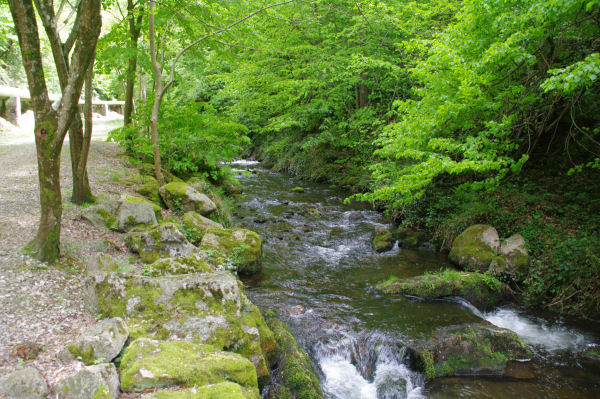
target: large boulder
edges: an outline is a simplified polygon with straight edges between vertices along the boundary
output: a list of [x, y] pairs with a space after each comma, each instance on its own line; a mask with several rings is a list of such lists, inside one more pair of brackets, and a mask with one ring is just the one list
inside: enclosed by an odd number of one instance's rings
[[99, 281], [103, 280], [107, 274], [118, 270], [119, 266], [113, 257], [107, 254], [103, 253], [95, 253], [90, 256], [86, 265], [85, 272], [87, 276], [93, 277]]
[[490, 265], [490, 270], [493, 274], [498, 275], [503, 274], [509, 276], [515, 280], [520, 280], [527, 275], [529, 263], [529, 259], [526, 242], [523, 236], [519, 234], [515, 234], [501, 242], [499, 253], [500, 257], [495, 258]]
[[159, 192], [159, 185], [156, 179], [152, 176], [144, 176], [144, 180], [142, 185], [136, 188], [137, 193], [138, 193], [152, 202], [160, 205], [161, 200]]
[[479, 309], [487, 309], [497, 305], [504, 299], [512, 295], [509, 287], [492, 276], [478, 273], [466, 272], [460, 272], [452, 270], [446, 270], [441, 272], [403, 279], [391, 279], [380, 284], [376, 287], [388, 295], [406, 295], [415, 296], [427, 299], [435, 299], [453, 296], [458, 296], [466, 299]]
[[500, 241], [498, 233], [494, 227], [486, 225], [472, 225], [454, 239], [449, 255], [451, 261], [465, 269], [471, 271], [484, 271], [488, 269], [492, 261], [497, 258], [500, 247]]
[[201, 241], [200, 248], [208, 252], [217, 252], [221, 255], [227, 258], [226, 266], [229, 266], [241, 274], [252, 274], [257, 272], [261, 269], [262, 255], [262, 241], [259, 235], [255, 232], [241, 228], [231, 229], [209, 228], [205, 232]]
[[142, 396], [142, 399], [258, 399], [261, 397], [253, 390], [249, 390], [244, 388], [238, 384], [230, 382], [224, 382], [216, 384], [173, 391], [169, 390], [159, 390], [154, 393]]
[[117, 399], [119, 396], [119, 378], [114, 364], [110, 363], [105, 363], [92, 366], [88, 366], [80, 370], [75, 374], [58, 381], [54, 387], [54, 397], [61, 399]]
[[42, 375], [37, 369], [30, 367], [6, 375], [0, 378], [0, 398], [4, 395], [9, 398], [14, 399], [45, 399], [48, 393], [48, 389], [46, 381]]
[[323, 399], [323, 393], [317, 376], [306, 353], [301, 349], [286, 324], [269, 314], [266, 321], [276, 337], [275, 338], [280, 350], [279, 371], [275, 383], [277, 395], [271, 394], [268, 398], [292, 398]]
[[126, 320], [132, 339], [143, 337], [165, 339], [169, 337], [192, 342], [212, 345], [216, 348], [236, 352], [249, 359], [255, 365], [259, 379], [269, 378], [269, 370], [276, 346], [272, 332], [267, 326], [258, 308], [248, 300], [235, 276], [226, 271], [213, 271], [206, 273], [194, 273], [174, 276], [150, 277], [132, 275], [110, 274], [103, 281], [98, 282], [90, 278], [85, 281], [88, 291], [86, 302], [88, 309], [109, 317], [121, 317]]
[[197, 213], [193, 211], [185, 213], [182, 219], [183, 224], [186, 231], [186, 235], [193, 244], [198, 245], [201, 241], [205, 231], [210, 228], [223, 229], [222, 225]]
[[195, 248], [178, 229], [177, 226], [171, 223], [165, 223], [160, 225], [141, 227], [137, 227], [128, 232], [125, 238], [125, 242], [130, 251], [139, 254], [143, 262], [147, 263], [151, 263], [160, 258], [173, 257], [181, 257], [189, 255]]
[[180, 182], [172, 182], [160, 187], [159, 192], [163, 200], [168, 207], [168, 208], [178, 212], [194, 211], [206, 216], [216, 211], [217, 207], [207, 196], [199, 192], [191, 186]]
[[230, 352], [220, 351], [209, 345], [202, 345], [184, 341], [159, 341], [146, 338], [136, 339], [125, 351], [119, 369], [121, 377], [121, 387], [124, 392], [140, 392], [150, 389], [177, 386], [202, 386], [216, 384], [230, 381], [258, 395], [258, 387], [256, 370], [249, 360], [238, 354]]
[[105, 227], [109, 229], [121, 232], [127, 232], [133, 227], [145, 225], [157, 225], [157, 212], [160, 216], [160, 207], [141, 197], [126, 196], [119, 200], [112, 200], [90, 207], [84, 209], [81, 216], [84, 220], [97, 227]]
[[373, 249], [377, 252], [383, 252], [388, 251], [392, 249], [394, 244], [394, 240], [392, 234], [389, 230], [382, 227], [376, 227], [371, 235], [370, 239]]
[[87, 365], [102, 363], [108, 363], [118, 356], [127, 340], [129, 333], [127, 326], [123, 320], [119, 317], [110, 319], [104, 319], [85, 331], [64, 349], [60, 354], [61, 360], [66, 361], [76, 359], [83, 361]]
[[500, 376], [505, 375], [508, 363], [512, 360], [526, 360], [531, 357], [531, 353], [523, 342], [514, 332], [488, 324], [469, 324], [467, 325], [453, 326], [440, 329], [428, 340], [423, 344], [411, 350], [424, 374], [429, 379], [446, 376]]

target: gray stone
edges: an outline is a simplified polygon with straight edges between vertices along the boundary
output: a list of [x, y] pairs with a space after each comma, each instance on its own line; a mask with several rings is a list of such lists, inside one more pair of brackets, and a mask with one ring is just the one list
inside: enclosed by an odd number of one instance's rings
[[180, 182], [173, 182], [160, 187], [159, 192], [163, 200], [168, 207], [168, 208], [178, 212], [194, 211], [206, 216], [214, 212], [217, 208], [213, 201], [211, 200], [205, 195], [199, 192], [191, 186]]
[[81, 217], [96, 227], [104, 227], [116, 231], [125, 232], [136, 226], [143, 225], [157, 225], [156, 208], [160, 211], [160, 207], [154, 205], [144, 198], [138, 197], [127, 196], [119, 200], [112, 200], [90, 207], [83, 209]]
[[120, 317], [109, 319], [103, 319], [89, 329], [85, 331], [73, 342], [69, 344], [59, 355], [62, 361], [78, 359], [89, 365], [93, 364], [110, 362], [119, 355], [129, 335], [129, 331], [124, 321]]
[[451, 261], [469, 271], [483, 271], [487, 270], [492, 262], [498, 255], [500, 248], [500, 241], [498, 233], [494, 227], [480, 224], [471, 226], [458, 236], [453, 241], [449, 256]]
[[245, 356], [256, 366], [259, 377], [269, 376], [269, 361], [275, 346], [272, 333], [268, 328], [260, 312], [244, 294], [235, 276], [226, 271], [213, 271], [205, 273], [194, 273], [172, 276], [150, 277], [112, 273], [103, 281], [96, 284], [92, 278], [86, 281], [96, 294], [97, 312], [113, 317], [123, 317], [130, 327], [136, 326], [134, 338], [149, 337], [164, 339], [169, 337], [198, 343], [209, 344], [219, 349], [237, 352]]
[[58, 381], [53, 390], [57, 398], [62, 399], [117, 399], [119, 395], [119, 379], [117, 371], [113, 363], [106, 363], [92, 366], [88, 366], [79, 371], [75, 374]]
[[495, 274], [503, 274], [511, 276], [514, 280], [520, 280], [527, 275], [529, 263], [529, 259], [526, 242], [523, 236], [519, 234], [515, 234], [502, 242], [500, 248], [499, 253], [502, 259], [495, 259], [490, 266], [490, 270]]
[[195, 248], [178, 229], [177, 226], [171, 223], [164, 223], [164, 224], [153, 226], [137, 227], [128, 232], [125, 238], [125, 242], [130, 251], [139, 254], [143, 262], [147, 263], [151, 263], [160, 258], [175, 257], [185, 257], [195, 250]]
[[86, 265], [86, 275], [94, 278], [98, 281], [103, 280], [106, 275], [111, 272], [116, 271], [119, 267], [115, 260], [110, 255], [102, 253], [96, 253], [91, 255]]
[[391, 250], [393, 248], [394, 240], [392, 234], [388, 229], [381, 227], [376, 227], [374, 231], [371, 235], [370, 240], [373, 248], [377, 252], [383, 252]]
[[11, 399], [41, 399], [46, 398], [48, 391], [47, 383], [41, 373], [36, 368], [25, 368], [25, 369], [13, 372], [0, 378], [0, 396], [5, 395]]

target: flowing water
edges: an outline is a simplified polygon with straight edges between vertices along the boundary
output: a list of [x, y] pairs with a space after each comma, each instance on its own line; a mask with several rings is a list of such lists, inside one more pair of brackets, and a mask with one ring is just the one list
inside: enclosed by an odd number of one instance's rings
[[[260, 168], [255, 163], [240, 161], [232, 166], [245, 173], [239, 174], [245, 193], [235, 216], [238, 224], [261, 233], [264, 241], [263, 273], [245, 280], [250, 298], [262, 309], [278, 309], [301, 346], [307, 351], [318, 373], [327, 399], [465, 398], [600, 398], [600, 370], [587, 363], [581, 353], [589, 345], [600, 343], [600, 331], [596, 324], [575, 325], [505, 307], [482, 313], [460, 297], [437, 301], [423, 301], [417, 298], [387, 298], [375, 290], [376, 284], [390, 276], [408, 277], [450, 266], [446, 257], [426, 249], [410, 250], [396, 248], [384, 254], [377, 254], [370, 248], [369, 237], [375, 226], [385, 226], [380, 214], [361, 204], [343, 204], [345, 193], [316, 184], [300, 183], [292, 178]], [[406, 346], [426, 338], [438, 327], [482, 321], [516, 331], [533, 351], [534, 359], [525, 366], [520, 378], [442, 378], [425, 385], [423, 376], [412, 368]], [[292, 188], [300, 185], [306, 189], [303, 193], [292, 192]]]

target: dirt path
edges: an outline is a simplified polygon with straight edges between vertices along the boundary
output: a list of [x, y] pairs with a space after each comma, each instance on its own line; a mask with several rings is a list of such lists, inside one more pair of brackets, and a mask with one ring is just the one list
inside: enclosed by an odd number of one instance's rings
[[[60, 262], [52, 266], [40, 263], [22, 254], [21, 249], [35, 234], [40, 213], [36, 157], [32, 133], [14, 131], [9, 134], [0, 135], [0, 376], [22, 367], [33, 366], [39, 368], [51, 386], [58, 375], [66, 370], [56, 356], [65, 344], [87, 326], [94, 322], [94, 318], [83, 311], [81, 276], [82, 266], [91, 252], [108, 251], [117, 258], [127, 256], [121, 237], [104, 229], [95, 229], [79, 219], [80, 208], [69, 202], [72, 185], [68, 141], [63, 148], [61, 171], [61, 181], [64, 205], [61, 242], [63, 256]], [[115, 144], [101, 141], [108, 130], [117, 126], [114, 121], [99, 128], [91, 148], [88, 171], [93, 192], [103, 199], [118, 196], [123, 193], [123, 186], [116, 183], [112, 178], [119, 169], [126, 169], [121, 164], [120, 150]], [[34, 360], [27, 360], [38, 348], [42, 350]], [[107, 246], [107, 241], [117, 245], [111, 250]]]

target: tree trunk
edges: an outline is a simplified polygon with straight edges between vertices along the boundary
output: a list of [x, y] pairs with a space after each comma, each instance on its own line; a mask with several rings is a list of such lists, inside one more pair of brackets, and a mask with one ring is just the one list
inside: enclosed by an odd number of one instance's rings
[[[92, 203], [96, 200], [92, 193], [89, 182], [86, 165], [87, 165], [87, 154], [83, 154], [83, 150], [85, 143], [82, 120], [79, 112], [77, 112], [72, 122], [69, 132], [69, 139], [72, 173], [72, 178], [73, 190], [71, 200], [74, 203], [80, 205], [85, 202]], [[79, 167], [83, 164], [83, 170]]]
[[[100, 0], [81, 0], [73, 28], [65, 46], [57, 46], [60, 42], [54, 21], [54, 12], [52, 0], [37, 0], [35, 9], [32, 0], [9, 0], [9, 5], [17, 34], [35, 116], [35, 137], [37, 154], [41, 212], [39, 227], [35, 238], [24, 249], [44, 261], [54, 261], [60, 254], [60, 237], [62, 210], [60, 183], [60, 156], [64, 139], [75, 115], [85, 76], [85, 72], [92, 61], [101, 26], [100, 7]], [[57, 112], [53, 108], [48, 95], [40, 47], [39, 34], [35, 12], [36, 7], [50, 41], [57, 70], [62, 74], [67, 58], [71, 61]], [[65, 57], [64, 49], [74, 49], [70, 57]]]
[[138, 41], [140, 34], [140, 27], [143, 11], [143, 5], [140, 10], [136, 21], [135, 15], [135, 6], [132, 0], [128, 0], [127, 8], [128, 14], [127, 16], [129, 24], [129, 36], [131, 47], [134, 51], [128, 61], [128, 66], [126, 78], [125, 103], [124, 106], [124, 125], [128, 125], [131, 124], [131, 118], [133, 111], [133, 97], [135, 85], [135, 78], [137, 66], [137, 53]]
[[154, 166], [155, 176], [160, 186], [164, 185], [164, 177], [162, 173], [162, 166], [159, 143], [158, 130], [158, 119], [160, 108], [164, 93], [163, 91], [162, 70], [162, 66], [157, 63], [156, 52], [154, 18], [155, 0], [150, 0], [149, 11], [149, 41], [152, 65], [154, 70], [155, 86], [155, 100], [153, 106], [151, 117], [151, 137], [153, 145]]
[[35, 138], [37, 153], [39, 185], [40, 193], [41, 215], [36, 237], [26, 245], [25, 251], [43, 261], [52, 261], [58, 258], [60, 254], [60, 241], [62, 209], [62, 204], [60, 182], [60, 157], [61, 147], [53, 148], [51, 143], [56, 134], [57, 119], [55, 113], [40, 122], [36, 117], [35, 130]]

